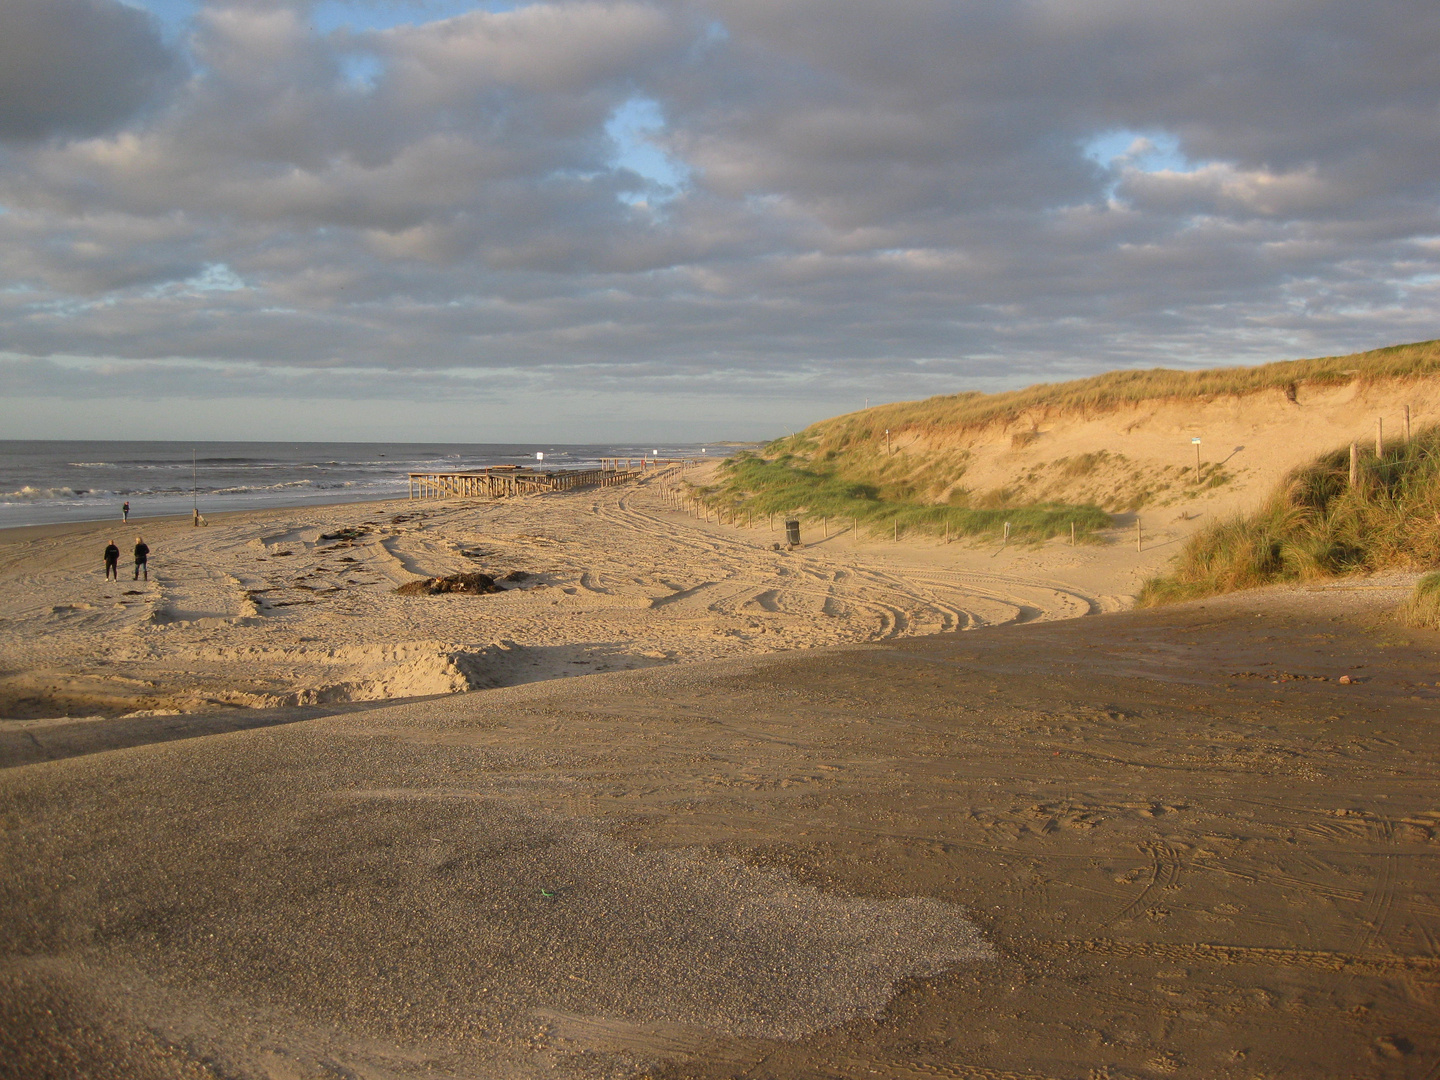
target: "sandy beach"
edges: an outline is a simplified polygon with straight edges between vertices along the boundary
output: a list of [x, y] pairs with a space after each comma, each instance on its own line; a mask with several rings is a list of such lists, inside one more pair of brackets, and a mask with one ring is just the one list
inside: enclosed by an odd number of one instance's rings
[[[424, 696], [615, 670], [871, 641], [1115, 610], [1126, 607], [1139, 582], [1175, 550], [1175, 534], [1152, 536], [1148, 553], [1138, 554], [1122, 526], [1108, 545], [982, 546], [892, 541], [807, 523], [800, 550], [776, 550], [783, 523], [740, 528], [694, 519], [664, 498], [681, 478], [673, 471], [631, 486], [494, 501], [409, 500], [222, 515], [198, 530], [188, 520], [10, 530], [0, 536], [0, 714], [12, 721], [286, 707]], [[477, 571], [499, 578], [504, 592], [480, 596], [400, 597], [397, 587], [423, 578]], [[120, 582], [103, 582], [100, 552], [112, 537], [123, 551]], [[151, 550], [148, 581], [134, 581], [129, 549], [142, 532]]]
[[[144, 526], [155, 557], [149, 586], [99, 581], [105, 526], [3, 537], [5, 724], [0, 790], [0, 1076], [127, 1077], [867, 1078], [1432, 1077], [1440, 1059], [1436, 776], [1440, 640], [1393, 621], [1413, 574], [1281, 589], [1152, 611], [1122, 611], [1139, 580], [1173, 552], [1179, 532], [1138, 554], [1120, 529], [1106, 546], [987, 549], [838, 537], [779, 553], [769, 532], [705, 524], [668, 508], [656, 483], [504, 503], [400, 502]], [[494, 595], [396, 596], [402, 582], [470, 569], [531, 575]]]

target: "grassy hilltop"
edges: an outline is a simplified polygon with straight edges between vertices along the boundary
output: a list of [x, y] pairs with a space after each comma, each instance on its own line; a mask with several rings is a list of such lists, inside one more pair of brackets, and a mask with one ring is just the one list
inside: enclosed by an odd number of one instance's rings
[[[1204, 461], [1197, 473], [1175, 418], [1231, 400], [1273, 411], [1276, 424], [1293, 423], [1314, 434], [1313, 420], [1287, 416], [1283, 409], [1352, 390], [1427, 380], [1440, 373], [1440, 341], [1430, 341], [1350, 355], [1189, 372], [1163, 369], [1113, 372], [1089, 378], [995, 394], [971, 392], [880, 406], [822, 421], [753, 453], [740, 454], [724, 466], [719, 483], [700, 493], [713, 506], [733, 511], [853, 519], [860, 529], [977, 536], [997, 536], [1009, 521], [1013, 537], [1037, 541], [1074, 532], [1089, 539], [1110, 525], [1109, 514], [1188, 505], [1231, 484], [1244, 469], [1229, 459]], [[1163, 436], [1166, 458], [1139, 449], [1148, 422], [1152, 444]]]

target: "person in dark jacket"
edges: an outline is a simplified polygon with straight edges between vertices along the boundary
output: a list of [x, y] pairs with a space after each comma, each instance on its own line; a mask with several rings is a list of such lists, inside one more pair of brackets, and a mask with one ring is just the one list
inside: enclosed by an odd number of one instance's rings
[[143, 572], [145, 578], [148, 582], [148, 555], [150, 550], [141, 537], [137, 535], [134, 551], [135, 568], [134, 577], [137, 581]]
[[103, 554], [106, 580], [113, 578], [118, 581], [118, 562], [120, 555], [120, 550], [112, 539], [107, 545]]

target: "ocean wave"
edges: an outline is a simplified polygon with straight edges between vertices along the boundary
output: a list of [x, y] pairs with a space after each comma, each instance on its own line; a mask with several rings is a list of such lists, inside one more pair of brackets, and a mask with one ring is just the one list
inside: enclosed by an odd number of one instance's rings
[[318, 486], [309, 480], [298, 480], [266, 485], [240, 485], [211, 489], [206, 493], [219, 495], [240, 494], [246, 494], [265, 491], [276, 491], [297, 488]]
[[83, 497], [91, 493], [84, 489], [76, 490], [68, 487], [50, 488], [38, 488], [27, 485], [16, 491], [5, 493], [0, 493], [0, 501], [9, 502], [29, 502]]

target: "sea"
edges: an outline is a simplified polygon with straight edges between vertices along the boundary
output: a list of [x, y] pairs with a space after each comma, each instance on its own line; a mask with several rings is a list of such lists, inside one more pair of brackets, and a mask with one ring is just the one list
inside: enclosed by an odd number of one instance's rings
[[192, 505], [206, 515], [226, 511], [391, 499], [409, 494], [409, 472], [466, 470], [501, 465], [566, 470], [593, 468], [603, 458], [724, 456], [728, 450], [700, 444], [608, 445], [257, 442], [34, 441], [0, 440], [0, 527], [121, 519], [121, 505], [129, 501], [131, 520], [192, 513]]

